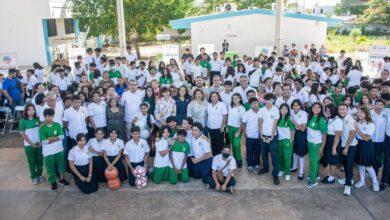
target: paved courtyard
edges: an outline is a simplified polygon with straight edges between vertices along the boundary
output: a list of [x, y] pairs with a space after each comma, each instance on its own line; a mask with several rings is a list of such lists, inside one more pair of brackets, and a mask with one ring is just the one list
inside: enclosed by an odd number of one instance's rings
[[199, 180], [192, 180], [187, 184], [180, 184], [173, 186], [165, 183], [160, 185], [150, 184], [146, 189], [138, 190], [130, 187], [125, 182], [119, 191], [109, 191], [104, 184], [101, 184], [98, 192], [92, 195], [82, 195], [76, 187], [64, 188], [60, 187], [58, 192], [50, 192], [48, 183], [42, 183], [36, 186], [32, 185], [29, 179], [27, 166], [21, 140], [17, 134], [0, 137], [0, 220], [42, 219], [183, 219], [291, 219], [390, 219], [390, 190], [376, 193], [372, 191], [370, 181], [366, 181], [368, 186], [358, 189], [354, 188], [351, 196], [347, 197], [342, 194], [343, 189], [342, 185], [325, 185], [321, 184], [316, 188], [311, 190], [304, 188], [303, 183], [298, 181], [295, 175], [289, 183], [281, 179], [281, 186], [273, 186], [271, 175], [261, 176], [254, 174], [249, 174], [244, 170], [238, 170], [235, 174], [237, 181], [237, 194], [218, 193], [208, 190]]

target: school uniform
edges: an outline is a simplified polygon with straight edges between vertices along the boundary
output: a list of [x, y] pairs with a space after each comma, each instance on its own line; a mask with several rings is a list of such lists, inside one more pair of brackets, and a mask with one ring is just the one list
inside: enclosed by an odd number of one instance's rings
[[[64, 138], [63, 130], [59, 124], [54, 121], [51, 125], [45, 124], [41, 125], [39, 129], [39, 137], [42, 142], [42, 153], [45, 159], [45, 164], [46, 170], [48, 177], [48, 182], [51, 184], [56, 183], [56, 171], [61, 174], [65, 171], [64, 150], [62, 143], [62, 139]], [[57, 137], [60, 139], [52, 143], [47, 143], [50, 141], [47, 139], [52, 137]]]
[[308, 144], [308, 150], [310, 162], [310, 170], [309, 168], [310, 182], [313, 184], [317, 182], [317, 178], [319, 170], [319, 151], [321, 147], [322, 143], [322, 135], [327, 133], [327, 124], [326, 120], [322, 117], [318, 118], [320, 116], [313, 116], [308, 122], [307, 136]]
[[[353, 173], [353, 169], [357, 147], [358, 142], [356, 138], [357, 137], [354, 137], [348, 149], [347, 155], [342, 155], [343, 165], [344, 163], [345, 180], [345, 184], [346, 186], [350, 186], [352, 185]], [[346, 117], [342, 119], [343, 123], [343, 130], [341, 138], [341, 144], [343, 150], [348, 139], [350, 130], [351, 131], [355, 131], [356, 130], [355, 125], [355, 120], [349, 115], [346, 116]]]
[[[222, 183], [219, 179], [218, 181], [220, 185], [224, 184], [228, 175], [229, 175], [229, 172], [232, 172], [237, 168], [236, 161], [233, 156], [230, 155], [227, 159], [223, 159], [222, 154], [215, 155], [212, 161], [212, 170], [217, 172], [221, 170], [224, 178], [224, 180]], [[207, 179], [207, 184], [211, 187], [209, 188], [215, 189], [216, 185], [216, 184], [211, 175]], [[231, 187], [235, 185], [236, 181], [232, 174], [232, 176], [227, 184], [227, 187]], [[229, 165], [226, 165], [228, 162], [229, 161]]]
[[[104, 174], [106, 168], [106, 164], [104, 160], [103, 156], [99, 156], [98, 154], [94, 153], [91, 152], [93, 163], [93, 172], [98, 182], [105, 182], [107, 181]], [[104, 150], [104, 145], [106, 140], [104, 139], [100, 141], [99, 142], [96, 138], [92, 138], [87, 142], [86, 147], [89, 149], [93, 149], [93, 150], [102, 154], [103, 154]]]
[[[358, 141], [357, 156], [357, 161], [358, 165], [362, 166], [369, 167], [373, 166], [375, 162], [374, 155], [375, 150], [373, 145], [372, 138], [370, 140], [366, 141], [358, 134], [356, 134], [356, 137]], [[361, 132], [372, 137], [375, 131], [375, 127], [374, 123], [359, 122], [357, 126], [358, 126]]]
[[171, 140], [170, 138], [166, 139], [162, 137], [160, 140], [155, 143], [156, 149], [156, 153], [154, 161], [153, 173], [152, 178], [154, 182], [154, 183], [158, 184], [169, 179], [169, 164], [170, 162], [169, 157], [169, 153], [164, 156], [161, 156], [160, 152], [163, 151], [168, 150], [166, 149], [170, 148], [169, 141]]
[[246, 111], [243, 117], [242, 122], [244, 124], [246, 131], [246, 158], [248, 167], [252, 167], [252, 168], [260, 165], [260, 150], [259, 129], [258, 125], [259, 111], [255, 112], [251, 109], [247, 111]]
[[[207, 138], [203, 135], [200, 135], [202, 136], [198, 138], [192, 137], [191, 144], [191, 148], [193, 155], [194, 158], [197, 159], [201, 157], [205, 154], [211, 152], [211, 147], [209, 142]], [[210, 174], [212, 161], [211, 157], [207, 159], [199, 162], [195, 164], [193, 164], [193, 178], [197, 179], [201, 178], [203, 183], [206, 183], [206, 178], [211, 175]]]
[[279, 120], [277, 124], [278, 142], [277, 153], [278, 151], [278, 158], [281, 171], [283, 171], [286, 175], [290, 175], [290, 170], [292, 162], [291, 160], [292, 158], [292, 151], [293, 149], [291, 136], [291, 132], [295, 130], [295, 127], [291, 119], [291, 116], [287, 117], [289, 118], [284, 117]]
[[309, 101], [309, 96], [307, 91], [303, 88], [299, 91], [296, 90], [296, 88], [293, 92], [292, 90], [292, 96], [293, 96], [297, 99], [301, 99], [299, 100], [303, 103], [301, 104], [308, 103]]
[[[300, 157], [304, 157], [307, 153], [308, 151], [307, 144], [307, 140], [306, 135], [307, 137], [307, 133], [306, 129], [305, 131], [298, 130], [296, 129], [295, 131], [293, 148], [293, 152]], [[293, 119], [298, 125], [307, 124], [308, 120], [308, 115], [306, 111], [300, 110], [299, 112], [295, 114], [292, 110], [291, 115]]]
[[[144, 166], [147, 161], [144, 161], [145, 154], [149, 154], [150, 150], [149, 146], [146, 140], [140, 138], [138, 143], [134, 143], [134, 138], [127, 142], [124, 151], [125, 156], [127, 157], [131, 165], [134, 169], [138, 166]], [[129, 172], [129, 183], [131, 186], [135, 186], [135, 178], [131, 172]]]
[[[106, 133], [107, 121], [106, 110], [107, 106], [105, 102], [103, 101], [102, 101], [99, 103], [92, 102], [88, 105], [87, 109], [88, 113], [92, 118], [93, 122], [94, 121], [96, 128], [104, 128]], [[88, 126], [88, 134], [89, 138], [92, 138], [94, 134], [94, 129], [90, 126]]]
[[[105, 152], [110, 163], [113, 162], [120, 152], [121, 149], [124, 149], [124, 141], [120, 139], [118, 137], [114, 143], [109, 139], [106, 139], [103, 145], [104, 149], [104, 153]], [[118, 176], [121, 181], [127, 179], [127, 176], [125, 167], [122, 161], [122, 159], [119, 159], [114, 166], [115, 167], [117, 168], [118, 172]], [[108, 167], [107, 163], [105, 169]]]
[[265, 106], [259, 110], [259, 118], [262, 119], [262, 129], [260, 133], [262, 137], [271, 138], [273, 135], [273, 139], [268, 143], [264, 142], [260, 137], [261, 154], [263, 162], [263, 171], [269, 171], [268, 152], [271, 154], [271, 158], [273, 167], [272, 175], [277, 176], [279, 172], [279, 164], [277, 154], [277, 128], [273, 134], [273, 128], [274, 122], [278, 120], [280, 116], [279, 111], [274, 105], [269, 109]]
[[275, 102], [275, 106], [279, 109], [282, 104], [285, 103], [287, 104], [290, 110], [291, 110], [291, 106], [292, 102], [296, 99], [294, 96], [291, 96], [286, 100], [282, 97], [277, 98]]
[[382, 184], [386, 184], [384, 183], [390, 184], [390, 108], [388, 107], [387, 106], [384, 110], [385, 115], [386, 119], [386, 134], [384, 148], [384, 156], [385, 154], [383, 169], [381, 181]]
[[[179, 177], [181, 182], [185, 183], [189, 182], [189, 174], [187, 166], [187, 165], [186, 161], [182, 169], [183, 160], [186, 159], [184, 158], [190, 154], [190, 146], [186, 140], [182, 143], [178, 142], [180, 141], [175, 141], [175, 142], [172, 146], [171, 150], [172, 160], [169, 164], [169, 182], [172, 184], [177, 184]], [[178, 169], [182, 168], [180, 174], [176, 173], [173, 167], [177, 168]]]
[[[93, 155], [91, 153], [85, 145], [82, 149], [77, 145], [76, 144], [69, 152], [68, 156], [68, 160], [73, 162], [75, 167], [80, 174], [85, 177], [88, 177], [89, 173], [89, 163], [90, 163], [89, 159], [91, 159]], [[92, 176], [90, 182], [85, 181], [84, 183], [75, 173], [72, 173], [76, 185], [80, 190], [81, 192], [86, 194], [90, 194], [97, 191], [98, 189], [98, 183], [95, 175], [92, 172]]]
[[384, 110], [379, 114], [377, 114], [373, 109], [369, 112], [371, 113], [371, 117], [375, 126], [375, 130], [372, 136], [372, 140], [374, 147], [374, 161], [375, 159], [374, 165], [374, 169], [377, 174], [379, 169], [382, 165], [382, 152], [384, 152], [385, 146], [386, 128], [387, 119], [386, 117], [385, 110]]
[[[75, 142], [76, 142], [76, 136], [80, 133], [86, 134], [88, 133], [86, 120], [89, 115], [89, 113], [86, 108], [82, 106], [77, 110], [72, 106], [64, 111], [63, 121], [68, 122], [68, 126], [69, 136]], [[74, 145], [72, 146], [76, 145], [75, 143]]]
[[340, 158], [341, 150], [341, 138], [338, 145], [336, 149], [337, 154], [335, 155], [332, 154], [335, 136], [336, 131], [337, 132], [342, 132], [343, 130], [343, 123], [341, 119], [337, 115], [336, 117], [328, 120], [327, 131], [327, 135], [325, 147], [325, 159], [327, 164], [332, 165], [336, 165], [340, 164], [340, 162], [341, 156]]
[[232, 146], [232, 153], [237, 163], [242, 163], [241, 150], [241, 143], [242, 132], [240, 132], [238, 136], [235, 135], [240, 128], [241, 126], [242, 120], [246, 111], [244, 107], [241, 105], [238, 107], [234, 106], [234, 107], [229, 106], [228, 117], [228, 121], [227, 123], [229, 139]]
[[[148, 127], [148, 121], [147, 123], [148, 114], [144, 115], [140, 112], [139, 112], [134, 116], [138, 119], [137, 120], [134, 125], [139, 127], [140, 129], [140, 137], [143, 139], [148, 140], [148, 139], [150, 135], [150, 127]], [[150, 120], [150, 124], [153, 125], [156, 123], [154, 116], [151, 113], [149, 118]]]
[[[42, 148], [41, 146], [34, 148], [36, 147], [31, 147], [29, 143], [28, 142], [24, 140], [24, 144], [25, 148], [24, 148], [29, 168], [30, 174], [31, 179], [34, 180], [42, 176], [43, 158], [42, 152]], [[24, 133], [30, 140], [32, 142], [36, 144], [40, 144], [39, 133], [39, 122], [38, 118], [28, 119], [22, 118], [19, 123], [19, 131]]]
[[215, 75], [219, 75], [220, 77], [221, 73], [221, 67], [222, 69], [221, 61], [217, 59], [218, 60], [213, 60], [213, 59], [209, 61], [210, 65], [210, 75], [209, 77], [210, 81], [210, 85], [212, 84], [213, 78]]
[[216, 155], [220, 153], [222, 149], [222, 147], [224, 143], [224, 133], [220, 131], [224, 116], [227, 116], [228, 113], [225, 104], [219, 101], [214, 105], [211, 103], [207, 103], [207, 116], [208, 114], [207, 122], [207, 126], [208, 132], [210, 136], [212, 151], [213, 155]]
[[257, 93], [256, 89], [253, 88], [249, 86], [245, 88], [240, 87], [242, 86], [238, 86], [233, 89], [233, 94], [235, 93], [239, 93], [241, 95], [243, 103], [247, 103], [248, 101], [247, 95], [246, 95], [249, 90], [251, 90], [255, 92], [257, 98]]
[[257, 88], [259, 86], [260, 80], [262, 75], [261, 70], [262, 69], [258, 68], [254, 70], [248, 74], [249, 76], [249, 86], [251, 86], [253, 88]]

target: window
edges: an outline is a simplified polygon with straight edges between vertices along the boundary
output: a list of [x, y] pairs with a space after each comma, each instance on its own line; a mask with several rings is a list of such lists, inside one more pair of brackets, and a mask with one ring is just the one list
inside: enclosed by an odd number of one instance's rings
[[55, 19], [47, 19], [47, 21], [46, 19], [47, 23], [48, 37], [50, 37], [57, 36], [57, 32], [56, 21]]
[[73, 18], [65, 18], [64, 21], [65, 30], [65, 34], [70, 34], [74, 33], [74, 25]]

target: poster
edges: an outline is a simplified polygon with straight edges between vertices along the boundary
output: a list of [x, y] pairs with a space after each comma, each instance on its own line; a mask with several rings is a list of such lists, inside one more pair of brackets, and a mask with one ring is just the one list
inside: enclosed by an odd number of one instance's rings
[[272, 51], [273, 51], [273, 46], [256, 46], [255, 49], [255, 55], [256, 57], [260, 55], [260, 54], [264, 54], [265, 55], [270, 56]]
[[215, 53], [215, 45], [213, 44], [198, 44], [198, 49], [197, 54], [199, 54], [200, 48], [205, 48], [205, 52], [209, 55], [211, 55], [214, 51]]
[[180, 56], [179, 53], [179, 45], [177, 44], [165, 44], [167, 45], [162, 45], [162, 59], [165, 63], [169, 63], [169, 60], [173, 58], [174, 59], [177, 61], [178, 61]]
[[77, 56], [81, 55], [83, 58], [84, 59], [86, 55], [86, 49], [84, 48], [69, 48], [68, 50], [68, 54], [69, 64], [73, 69], [74, 67], [74, 63], [77, 62]]
[[8, 76], [8, 70], [11, 68], [18, 68], [17, 63], [17, 58], [16, 53], [2, 53], [4, 54], [0, 54], [0, 74], [1, 72], [4, 76], [4, 78]]
[[373, 45], [375, 46], [370, 46], [368, 56], [368, 61], [370, 65], [374, 65], [378, 67], [379, 70], [383, 64], [384, 61], [383, 58], [390, 55], [390, 46], [380, 45]]

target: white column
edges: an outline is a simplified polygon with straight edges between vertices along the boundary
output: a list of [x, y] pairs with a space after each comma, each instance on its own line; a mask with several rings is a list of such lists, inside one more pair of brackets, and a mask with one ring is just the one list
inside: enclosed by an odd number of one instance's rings
[[120, 50], [121, 55], [124, 56], [126, 52], [126, 32], [125, 28], [124, 11], [123, 0], [116, 0], [117, 12], [118, 26]]
[[281, 56], [282, 54], [282, 38], [281, 40], [282, 26], [283, 8], [283, 0], [276, 0], [276, 10], [275, 29], [275, 43], [277, 56]]

